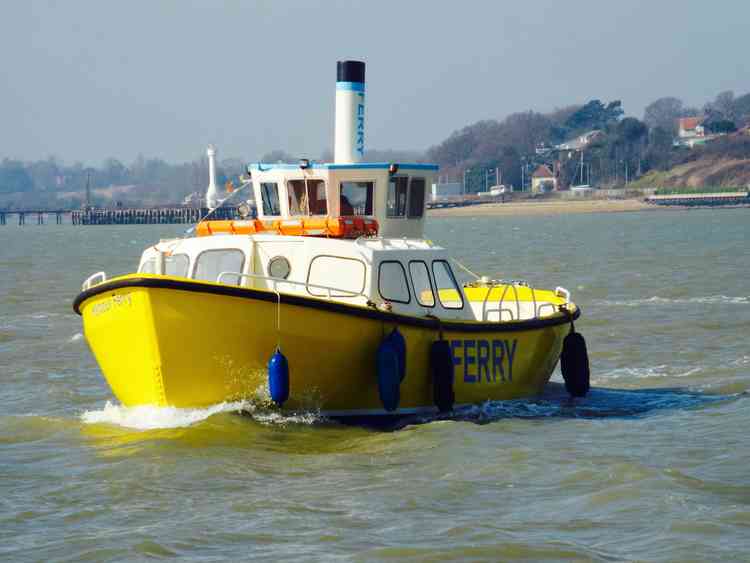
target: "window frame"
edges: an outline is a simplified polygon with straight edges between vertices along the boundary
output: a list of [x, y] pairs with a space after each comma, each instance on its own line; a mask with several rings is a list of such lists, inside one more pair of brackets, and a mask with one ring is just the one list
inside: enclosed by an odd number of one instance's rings
[[[383, 260], [379, 262], [378, 271], [378, 293], [381, 298], [389, 302], [405, 304], [411, 304], [411, 291], [408, 277], [405, 269], [403, 263], [397, 260]], [[386, 297], [382, 294], [381, 288], [382, 268], [383, 264], [389, 264], [394, 263], [399, 265], [402, 271], [408, 296], [408, 301], [397, 300]]]
[[[205, 281], [211, 283], [218, 283], [216, 279], [210, 280], [199, 279], [195, 277], [196, 272], [201, 258], [204, 254], [215, 252], [225, 252], [230, 251], [239, 252], [242, 256], [242, 260], [239, 271], [235, 273], [244, 274], [244, 270], [247, 259], [246, 253], [241, 248], [228, 247], [223, 248], [206, 249], [197, 254], [192, 266], [190, 279], [198, 281]], [[238, 281], [237, 286], [241, 285], [242, 277]], [[217, 277], [222, 273], [218, 272]]]
[[[360, 215], [352, 215], [359, 217], [375, 217], [375, 198], [377, 182], [375, 179], [366, 179], [364, 180], [339, 180], [339, 215], [343, 216], [340, 205], [341, 197], [343, 197], [343, 184], [362, 184], [364, 183], [371, 184], [370, 195], [369, 199], [371, 212]], [[365, 211], [367, 208], [367, 200], [366, 198]]]
[[[314, 177], [316, 178], [287, 178], [285, 181], [286, 195], [288, 214], [291, 217], [325, 217], [330, 215], [330, 208], [327, 189], [328, 187], [325, 178]], [[310, 211], [310, 182], [321, 182], [325, 196], [325, 203], [326, 209], [325, 213], [320, 213], [312, 214]], [[292, 182], [302, 182], [305, 188], [304, 192], [307, 197], [307, 213], [292, 213], [291, 198], [294, 191], [292, 187]]]
[[[310, 261], [308, 266], [308, 270], [306, 278], [306, 290], [309, 295], [316, 297], [328, 297], [328, 293], [324, 292], [319, 294], [311, 291], [309, 286], [311, 271], [313, 264], [318, 258], [333, 258], [341, 260], [347, 260], [359, 263], [363, 267], [362, 286], [358, 293], [363, 294], [366, 286], [367, 276], [367, 267], [365, 262], [355, 258], [338, 256], [327, 254], [320, 254], [313, 257]], [[360, 296], [358, 295], [350, 295], [347, 289], [339, 288], [342, 293], [341, 295], [331, 291], [331, 297], [344, 298], [355, 298]]]
[[[165, 256], [165, 275], [171, 275], [174, 277], [183, 277], [189, 279], [191, 268], [190, 257], [187, 253], [181, 252], [180, 253], [172, 254], [168, 256]], [[185, 257], [187, 261], [185, 271], [185, 275], [181, 276], [172, 274], [166, 274], [166, 259], [170, 258], [174, 259], [176, 257]]]
[[[431, 265], [432, 275], [435, 280], [435, 284], [437, 288], [437, 301], [439, 301], [442, 308], [446, 310], [462, 310], [465, 306], [465, 301], [464, 296], [452, 270], [448, 261], [444, 259], [433, 259]], [[457, 291], [461, 301], [461, 307], [449, 307], [445, 305], [440, 297], [440, 289], [437, 283], [437, 277], [435, 274], [435, 263], [444, 263], [451, 279], [454, 285], [454, 289]]]
[[[397, 175], [389, 176], [386, 193], [386, 218], [391, 219], [406, 219], [409, 205], [409, 196], [410, 176], [401, 174], [402, 175]], [[390, 190], [391, 182], [394, 182], [394, 185], [397, 186], [397, 180], [402, 179], [406, 179], [405, 197], [403, 214], [390, 214], [388, 206], [388, 201]], [[397, 189], [394, 194], [395, 196], [395, 203], [396, 213], [398, 210], [398, 193]]]
[[[409, 278], [411, 282], [416, 302], [422, 307], [433, 309], [437, 306], [438, 298], [435, 294], [435, 290], [430, 269], [427, 263], [423, 260], [411, 260], [408, 262], [409, 272]], [[412, 264], [422, 264], [427, 275], [428, 281], [432, 295], [433, 303], [432, 305], [426, 305], [422, 303], [418, 296], [417, 288], [414, 283], [413, 275], [411, 269]]]

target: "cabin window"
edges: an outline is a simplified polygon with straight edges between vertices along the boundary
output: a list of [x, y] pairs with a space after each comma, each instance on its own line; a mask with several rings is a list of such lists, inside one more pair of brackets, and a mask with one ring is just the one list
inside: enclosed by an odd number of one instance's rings
[[[307, 283], [312, 285], [336, 288], [342, 291], [331, 291], [331, 297], [354, 297], [364, 291], [366, 267], [362, 261], [356, 259], [325, 255], [319, 255], [311, 260], [308, 272]], [[328, 291], [319, 287], [311, 287], [307, 286], [308, 294], [319, 297], [328, 297]]]
[[406, 273], [402, 264], [396, 261], [384, 261], [380, 263], [378, 284], [380, 296], [387, 301], [402, 303], [410, 303], [410, 293], [406, 276]]
[[278, 190], [278, 185], [275, 183], [269, 182], [261, 183], [261, 194], [263, 213], [266, 216], [277, 216], [281, 215], [279, 195]]
[[413, 218], [418, 218], [422, 217], [424, 212], [425, 190], [425, 179], [421, 177], [415, 177], [411, 179], [409, 191], [408, 206], [408, 217]]
[[176, 254], [169, 256], [165, 256], [165, 275], [177, 277], [188, 277], [188, 271], [189, 259], [186, 254]]
[[463, 308], [463, 298], [453, 273], [448, 263], [444, 260], [435, 260], [432, 264], [433, 274], [439, 299], [442, 306], [447, 309], [459, 309]]
[[426, 263], [422, 261], [409, 261], [409, 271], [415, 296], [419, 304], [426, 307], [435, 307], [435, 298], [430, 277], [428, 268]]
[[373, 204], [374, 182], [370, 181], [364, 182], [341, 182], [340, 187], [340, 215], [345, 216], [350, 215], [369, 216], [373, 215]]
[[139, 273], [154, 274], [156, 273], [156, 260], [153, 256], [143, 262], [140, 266]]
[[325, 182], [320, 179], [308, 179], [306, 180], [292, 180], [287, 183], [289, 202], [289, 213], [291, 216], [302, 215], [327, 215], [327, 203]]
[[406, 214], [407, 199], [408, 177], [404, 176], [396, 176], [390, 178], [389, 182], [387, 198], [387, 217], [404, 217]]
[[230, 285], [240, 285], [241, 278], [238, 274], [242, 272], [245, 257], [243, 252], [237, 249], [217, 249], [215, 250], [208, 250], [201, 253], [196, 260], [193, 278], [197, 280], [202, 280], [214, 282], [218, 281], [218, 276], [223, 272], [231, 272], [236, 274], [223, 276], [221, 282]]

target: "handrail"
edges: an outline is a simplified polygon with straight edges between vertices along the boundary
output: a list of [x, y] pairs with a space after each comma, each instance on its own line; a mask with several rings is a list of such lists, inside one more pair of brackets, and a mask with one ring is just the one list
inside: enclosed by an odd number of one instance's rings
[[[499, 316], [498, 322], [502, 321], [502, 314], [506, 312], [510, 313], [511, 320], [516, 318], [521, 319], [521, 302], [517, 288], [520, 286], [526, 286], [530, 288], [533, 310], [533, 318], [538, 319], [545, 307], [551, 308], [553, 314], [557, 310], [555, 304], [546, 302], [539, 303], [534, 288], [523, 282], [516, 281], [500, 282], [503, 286], [503, 290], [497, 303], [497, 308], [487, 308], [492, 292], [501, 287], [497, 281], [493, 280], [491, 285], [486, 286], [487, 291], [482, 302], [481, 310], [482, 320], [487, 320], [490, 313], [498, 312]], [[516, 314], [514, 318], [512, 309], [503, 306], [507, 293], [512, 289], [516, 306]], [[558, 286], [555, 290], [556, 295], [564, 298], [566, 303], [569, 303], [571, 294], [567, 289]]]
[[[104, 282], [107, 278], [105, 271], [100, 271], [91, 275], [83, 282], [82, 286], [82, 290], [87, 290], [94, 286]], [[93, 283], [98, 277], [102, 280], [97, 283]]]
[[[508, 308], [499, 308], [494, 309], [488, 309], [485, 315], [484, 320], [488, 320], [489, 314], [494, 312], [498, 312], [498, 322], [502, 322], [502, 314], [506, 312], [508, 313], [511, 321], [515, 320], [512, 309]], [[520, 321], [520, 316], [519, 319]]]
[[546, 307], [548, 307], [552, 309], [552, 313], [554, 313], [557, 311], [556, 306], [552, 303], [541, 303], [536, 310], [536, 314], [535, 312], [536, 317], [534, 318], [539, 318], [541, 315], [541, 311]]
[[497, 306], [501, 309], [503, 302], [508, 287], [511, 287], [513, 290], [516, 303], [517, 315], [519, 319], [521, 318], [520, 303], [516, 283], [512, 283], [506, 286], [506, 290], [503, 294]]
[[370, 298], [362, 292], [356, 292], [349, 290], [327, 286], [320, 285], [277, 278], [256, 274], [249, 274], [227, 271], [222, 271], [217, 277], [216, 283], [222, 283], [222, 278], [230, 275], [242, 278], [259, 279], [273, 283], [273, 291], [278, 293], [277, 286], [280, 284], [287, 284], [305, 287], [312, 296], [321, 297], [309, 291], [309, 288], [322, 290], [327, 292], [327, 296], [329, 300], [333, 298], [332, 292], [348, 294], [346, 295], [338, 295], [335, 297], [363, 297], [368, 300]]

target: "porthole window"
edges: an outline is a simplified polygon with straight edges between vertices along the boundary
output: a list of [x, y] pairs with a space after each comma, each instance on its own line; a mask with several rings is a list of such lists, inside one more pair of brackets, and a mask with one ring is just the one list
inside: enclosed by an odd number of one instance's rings
[[273, 278], [280, 279], [287, 279], [291, 271], [291, 265], [287, 258], [283, 256], [277, 256], [272, 258], [271, 258], [268, 264], [268, 275]]

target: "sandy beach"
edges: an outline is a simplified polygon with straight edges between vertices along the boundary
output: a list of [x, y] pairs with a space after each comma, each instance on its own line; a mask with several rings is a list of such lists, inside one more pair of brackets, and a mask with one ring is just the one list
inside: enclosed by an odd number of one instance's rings
[[643, 211], [665, 208], [647, 204], [639, 199], [609, 200], [599, 199], [595, 200], [557, 200], [535, 201], [517, 201], [513, 202], [480, 204], [462, 207], [444, 208], [429, 210], [427, 215], [436, 217], [445, 216], [494, 216], [517, 215], [548, 215], [590, 213], [605, 213]]

